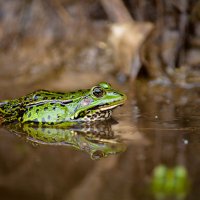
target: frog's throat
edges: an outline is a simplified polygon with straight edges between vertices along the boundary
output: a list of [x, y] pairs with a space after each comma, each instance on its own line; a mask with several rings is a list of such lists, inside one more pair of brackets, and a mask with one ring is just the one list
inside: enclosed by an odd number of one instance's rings
[[120, 101], [116, 102], [116, 104], [112, 105], [107, 104], [103, 105], [96, 106], [91, 108], [86, 111], [83, 111], [79, 112], [76, 119], [79, 119], [83, 121], [89, 121], [104, 120], [109, 119], [112, 115], [112, 111], [117, 107], [122, 105], [123, 103], [124, 105], [124, 101], [122, 101], [118, 102]]
[[87, 121], [91, 122], [96, 121], [101, 121], [109, 119], [112, 115], [112, 110], [109, 109], [109, 110], [102, 111], [98, 110], [91, 111], [93, 110], [88, 110], [84, 116], [83, 116], [81, 120], [83, 121]]

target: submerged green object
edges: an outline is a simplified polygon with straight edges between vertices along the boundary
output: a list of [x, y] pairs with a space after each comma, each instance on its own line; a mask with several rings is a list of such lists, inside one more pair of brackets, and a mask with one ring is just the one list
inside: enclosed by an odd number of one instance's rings
[[154, 170], [152, 180], [152, 190], [157, 200], [158, 199], [163, 199], [171, 197], [176, 197], [176, 199], [184, 199], [188, 192], [189, 186], [189, 179], [187, 170], [184, 166], [180, 165], [178, 165], [172, 168], [170, 168], [164, 165], [158, 165]]
[[123, 104], [126, 99], [126, 95], [112, 88], [111, 85], [105, 82], [102, 82], [95, 86], [90, 89], [80, 90], [72, 92], [65, 93], [57, 92], [52, 92], [44, 90], [40, 90], [27, 95], [17, 99], [2, 101], [0, 103], [0, 119], [1, 123], [8, 123], [16, 121], [22, 123], [30, 123], [42, 125], [57, 125], [65, 123], [67, 125], [73, 124], [77, 122], [89, 122], [105, 120], [110, 118], [112, 113], [113, 109]]

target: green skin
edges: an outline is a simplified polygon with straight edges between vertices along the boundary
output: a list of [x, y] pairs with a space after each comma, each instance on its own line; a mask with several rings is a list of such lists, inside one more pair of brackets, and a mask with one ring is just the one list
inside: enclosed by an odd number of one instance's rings
[[73, 92], [64, 93], [58, 92], [53, 92], [42, 90], [37, 91], [22, 97], [18, 99], [3, 101], [0, 102], [0, 120], [3, 124], [17, 121], [21, 123], [37, 124], [42, 125], [57, 125], [57, 126], [65, 124], [66, 125], [72, 125], [78, 122], [90, 122], [108, 119], [111, 117], [112, 110], [118, 106], [123, 104], [126, 99], [126, 95], [115, 90], [106, 82], [102, 82], [90, 89], [80, 90]]
[[49, 127], [29, 126], [29, 124], [22, 124], [16, 123], [18, 124], [10, 124], [5, 127], [10, 131], [13, 132], [19, 136], [24, 138], [34, 144], [50, 145], [54, 145], [69, 146], [79, 150], [84, 151], [89, 154], [92, 159], [98, 159], [122, 152], [126, 151], [126, 145], [122, 142], [114, 138], [114, 134], [109, 136], [112, 132], [110, 124], [106, 124], [106, 126], [102, 128], [106, 131], [103, 133], [101, 133], [101, 136], [97, 135], [99, 126], [95, 132], [95, 126], [87, 128], [83, 126], [72, 128], [65, 129], [61, 128]]

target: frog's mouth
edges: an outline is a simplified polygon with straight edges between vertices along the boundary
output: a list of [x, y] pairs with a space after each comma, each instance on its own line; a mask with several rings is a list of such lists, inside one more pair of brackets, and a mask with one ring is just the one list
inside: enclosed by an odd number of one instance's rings
[[120, 102], [117, 103], [112, 105], [107, 104], [101, 105], [96, 106], [88, 110], [98, 110], [103, 112], [104, 111], [108, 110], [112, 110], [118, 107], [119, 106], [121, 106], [125, 103], [123, 102], [118, 103]]

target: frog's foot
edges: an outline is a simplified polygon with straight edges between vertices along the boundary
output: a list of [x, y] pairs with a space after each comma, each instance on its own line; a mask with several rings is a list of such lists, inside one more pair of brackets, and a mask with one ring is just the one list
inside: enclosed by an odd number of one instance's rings
[[0, 117], [0, 125], [2, 125], [4, 121], [4, 119], [1, 115]]

